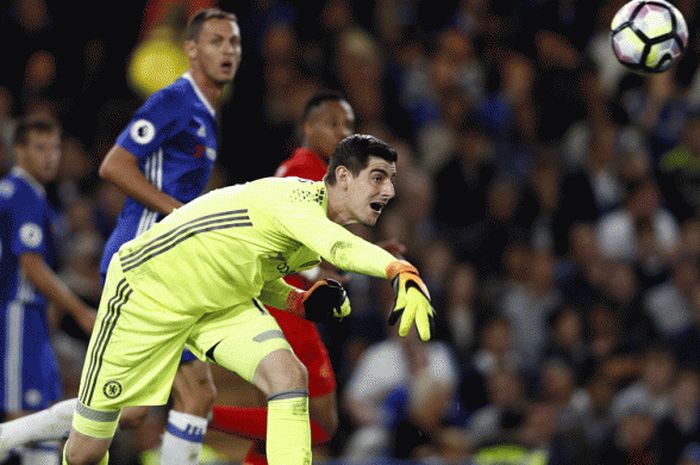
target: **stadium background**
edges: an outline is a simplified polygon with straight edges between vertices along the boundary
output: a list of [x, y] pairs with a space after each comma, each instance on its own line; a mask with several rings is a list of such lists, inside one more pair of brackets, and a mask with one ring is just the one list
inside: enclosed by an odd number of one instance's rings
[[[353, 275], [349, 285], [354, 314], [342, 327], [323, 328], [340, 384], [341, 427], [333, 442], [314, 456], [344, 463], [401, 463], [399, 459], [428, 463], [493, 463], [514, 450], [519, 464], [700, 464], [700, 145], [697, 5], [691, 0], [673, 2], [686, 16], [690, 33], [689, 50], [677, 68], [651, 79], [625, 73], [611, 55], [607, 34], [609, 22], [622, 1], [518, 0], [426, 1], [422, 0], [121, 2], [0, 1], [0, 35], [4, 61], [0, 75], [0, 171], [6, 172], [13, 162], [10, 142], [14, 121], [22, 115], [42, 113], [57, 116], [66, 131], [61, 176], [49, 189], [52, 202], [62, 213], [60, 275], [85, 299], [95, 304], [99, 296], [98, 258], [122, 201], [116, 189], [97, 178], [96, 169], [117, 134], [159, 77], [171, 79], [163, 64], [148, 69], [148, 58], [170, 59], [178, 70], [178, 35], [190, 10], [213, 4], [239, 15], [244, 59], [221, 115], [219, 165], [211, 187], [269, 175], [298, 142], [296, 125], [306, 99], [318, 88], [342, 89], [355, 109], [358, 132], [374, 133], [400, 149], [398, 196], [375, 230], [356, 229], [370, 239], [398, 238], [408, 246], [408, 255], [423, 271], [439, 315], [436, 349], [398, 344], [384, 323], [392, 294], [385, 284]], [[67, 398], [75, 395], [86, 339], [70, 320], [56, 315], [54, 340], [61, 361]], [[147, 463], [142, 452], [156, 445], [164, 411], [155, 409], [146, 426], [137, 432], [120, 432], [114, 446], [113, 463]], [[220, 402], [252, 404], [257, 394], [231, 374], [215, 370]], [[210, 431], [206, 442], [233, 463], [241, 459], [249, 442]], [[374, 414], [363, 416], [343, 400], [347, 386], [379, 387], [354, 390]], [[383, 392], [376, 374], [404, 362], [410, 367], [410, 376], [394, 378]], [[135, 50], [144, 50], [146, 73], [131, 75]], [[455, 368], [427, 369], [425, 365], [446, 355]]]

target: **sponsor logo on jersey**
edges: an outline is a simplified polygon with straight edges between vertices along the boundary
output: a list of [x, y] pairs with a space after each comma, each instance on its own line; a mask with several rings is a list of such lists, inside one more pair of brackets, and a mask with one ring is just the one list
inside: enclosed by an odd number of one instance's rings
[[130, 129], [130, 134], [133, 140], [137, 143], [143, 145], [147, 144], [152, 141], [155, 135], [156, 131], [154, 125], [150, 121], [143, 119], [139, 119], [133, 123]]
[[204, 154], [205, 148], [203, 145], [197, 145], [195, 149], [195, 153], [193, 155], [194, 158], [199, 158]]
[[20, 240], [22, 243], [24, 245], [31, 248], [35, 248], [42, 244], [43, 238], [43, 234], [41, 228], [37, 224], [33, 223], [25, 223], [20, 227], [19, 234]]

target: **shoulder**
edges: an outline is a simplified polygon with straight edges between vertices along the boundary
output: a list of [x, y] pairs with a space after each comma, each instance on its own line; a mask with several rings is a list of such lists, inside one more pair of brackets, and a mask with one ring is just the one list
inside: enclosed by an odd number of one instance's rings
[[186, 80], [181, 78], [169, 85], [150, 95], [143, 106], [166, 105], [174, 109], [180, 109], [182, 105], [190, 100], [190, 90], [189, 85]]
[[14, 206], [22, 206], [22, 208], [26, 208], [27, 204], [40, 202], [43, 199], [36, 193], [32, 187], [20, 178], [15, 176], [7, 176], [7, 177], [0, 179], [0, 201], [11, 201]]

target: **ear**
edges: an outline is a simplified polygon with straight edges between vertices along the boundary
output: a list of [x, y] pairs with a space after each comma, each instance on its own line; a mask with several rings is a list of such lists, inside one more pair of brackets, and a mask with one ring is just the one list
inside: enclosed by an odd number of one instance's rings
[[342, 165], [336, 166], [335, 172], [337, 183], [344, 188], [347, 188], [349, 182], [352, 174], [348, 168]]
[[197, 56], [197, 50], [195, 41], [191, 40], [187, 40], [186, 42], [185, 40], [184, 48], [185, 52], [190, 60], [195, 59]]

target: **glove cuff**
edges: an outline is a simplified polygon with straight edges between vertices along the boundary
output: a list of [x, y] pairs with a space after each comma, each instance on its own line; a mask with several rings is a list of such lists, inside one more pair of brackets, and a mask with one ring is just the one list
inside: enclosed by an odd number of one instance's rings
[[419, 275], [417, 268], [408, 262], [404, 260], [397, 260], [390, 263], [387, 266], [385, 270], [388, 279], [393, 280], [399, 273], [406, 272], [414, 274]]
[[306, 296], [306, 292], [296, 289], [292, 289], [287, 296], [287, 311], [303, 318], [305, 317], [305, 313], [304, 302]]

